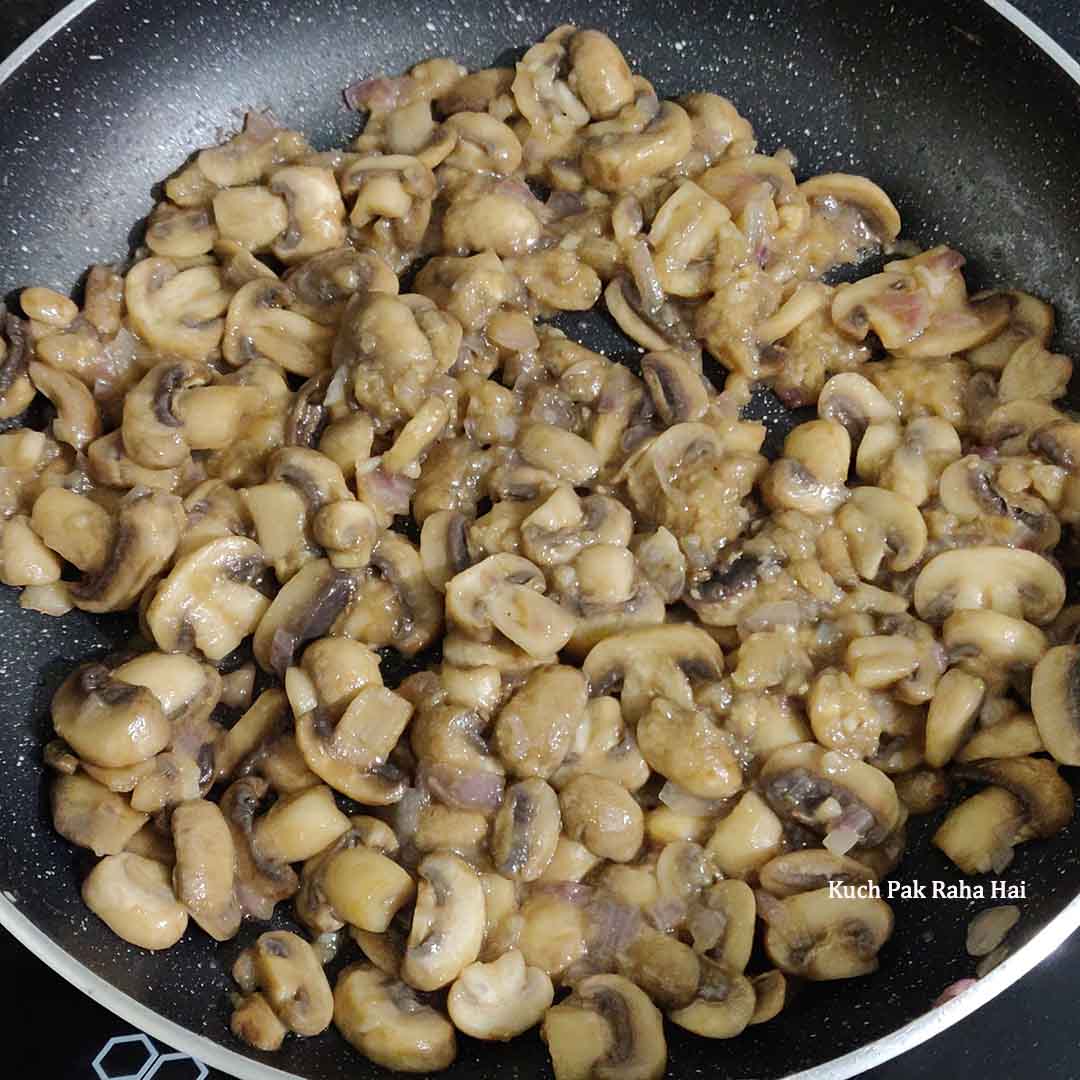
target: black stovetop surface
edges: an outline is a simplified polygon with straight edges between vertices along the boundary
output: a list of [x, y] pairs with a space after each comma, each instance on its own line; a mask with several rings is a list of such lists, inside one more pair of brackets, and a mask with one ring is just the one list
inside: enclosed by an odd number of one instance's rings
[[[17, 1007], [9, 1012], [0, 1077], [41, 1080], [226, 1080], [225, 1076], [132, 1028], [66, 982], [0, 929], [0, 971], [7, 971], [6, 985], [17, 997]], [[1023, 1076], [1080, 1080], [1080, 1043], [1075, 1034], [1080, 935], [1074, 935], [1051, 958], [988, 1004], [935, 1039], [866, 1074], [867, 1080], [903, 1080], [908, 1077], [939, 1076], [957, 1080]], [[1080, 56], [1080, 0], [1015, 0], [1016, 5], [1075, 56]], [[4, 56], [65, 5], [62, 0], [0, 0], [0, 57]]]

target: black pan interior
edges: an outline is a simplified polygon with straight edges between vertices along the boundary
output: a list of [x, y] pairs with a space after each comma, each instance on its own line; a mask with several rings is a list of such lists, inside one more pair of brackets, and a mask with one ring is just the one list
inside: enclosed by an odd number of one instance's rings
[[[725, 93], [753, 121], [763, 148], [791, 147], [804, 173], [844, 169], [871, 174], [896, 198], [908, 236], [925, 246], [945, 239], [966, 253], [972, 285], [1019, 284], [1056, 302], [1059, 314], [1058, 346], [1077, 355], [1080, 338], [1080, 90], [1070, 79], [1010, 24], [979, 0], [768, 0], [533, 0], [446, 0], [413, 4], [392, 0], [190, 0], [183, 5], [151, 0], [98, 0], [60, 31], [0, 88], [0, 293], [34, 282], [70, 289], [89, 262], [124, 257], [136, 222], [152, 207], [152, 188], [196, 147], [213, 141], [250, 107], [271, 108], [284, 123], [304, 129], [321, 147], [340, 143], [357, 131], [357, 118], [342, 107], [339, 89], [357, 75], [400, 71], [423, 56], [448, 53], [475, 67], [508, 60], [563, 20], [606, 29], [665, 96], [705, 88]], [[226, 991], [232, 958], [261, 928], [249, 924], [236, 941], [218, 948], [197, 932], [165, 955], [149, 955], [119, 942], [81, 906], [76, 886], [87, 866], [49, 826], [40, 758], [51, 692], [75, 662], [118, 646], [134, 632], [130, 619], [71, 616], [59, 621], [19, 610], [12, 590], [0, 590], [0, 837], [0, 887], [42, 930], [90, 969], [164, 1015], [230, 1047]], [[884, 1035], [926, 1010], [945, 984], [972, 972], [963, 950], [964, 929], [978, 903], [897, 902], [897, 929], [876, 975], [856, 982], [808, 987], [779, 1019], [721, 1045], [670, 1031], [670, 1076], [776, 1077], [823, 1062]], [[1073, 855], [1080, 825], [1053, 840], [1022, 847], [1008, 879], [1028, 884], [1022, 927], [1032, 933], [1080, 891], [1080, 864]], [[504, 1047], [466, 1041], [450, 1077], [537, 1076], [548, 1068], [539, 1039], [532, 1035]], [[288, 1046], [265, 1061], [313, 1080], [374, 1075], [333, 1033]], [[959, 880], [941, 854], [926, 849], [923, 827], [899, 876]], [[574, 327], [589, 343], [620, 356], [632, 353], [600, 317]], [[783, 424], [777, 411], [761, 400], [761, 411]]]

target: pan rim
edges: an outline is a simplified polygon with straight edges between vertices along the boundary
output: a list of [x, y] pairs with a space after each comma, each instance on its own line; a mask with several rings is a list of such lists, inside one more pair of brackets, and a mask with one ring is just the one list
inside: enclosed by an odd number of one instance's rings
[[[296, 1074], [259, 1062], [176, 1023], [115, 987], [61, 947], [24, 915], [8, 894], [0, 893], [0, 925], [61, 977], [121, 1019], [158, 1040], [240, 1080], [301, 1080]], [[1018, 950], [959, 996], [921, 1015], [891, 1033], [832, 1060], [786, 1076], [783, 1080], [846, 1080], [886, 1062], [929, 1040], [977, 1010], [1049, 957], [1080, 925], [1080, 894]], [[40, 49], [97, 0], [72, 0], [0, 62], [0, 88]], [[1018, 29], [1080, 87], [1080, 63], [1039, 26], [1006, 0], [981, 0]]]

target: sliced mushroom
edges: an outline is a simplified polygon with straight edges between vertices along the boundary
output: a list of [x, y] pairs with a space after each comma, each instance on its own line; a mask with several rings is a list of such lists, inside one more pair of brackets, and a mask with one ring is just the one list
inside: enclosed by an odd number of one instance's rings
[[693, 625], [672, 623], [660, 626], [634, 629], [606, 638], [590, 651], [582, 667], [594, 695], [619, 693], [624, 717], [633, 724], [644, 714], [655, 697], [662, 696], [685, 708], [693, 708], [693, 685], [720, 678], [724, 670], [723, 654], [718, 644], [702, 629]]
[[89, 664], [78, 669], [63, 683], [54, 696], [52, 704], [52, 720], [57, 733], [84, 761], [107, 768], [121, 768], [142, 763], [166, 748], [172, 737], [171, 729], [159, 699], [146, 688], [121, 681], [102, 664]]
[[105, 564], [70, 586], [72, 601], [82, 610], [94, 613], [122, 610], [131, 606], [145, 586], [167, 566], [177, 547], [184, 527], [185, 516], [179, 500], [173, 496], [134, 489], [124, 500], [119, 507], [111, 549]]
[[259, 623], [254, 635], [253, 646], [255, 657], [262, 668], [282, 676], [292, 663], [297, 650], [305, 643], [325, 635], [354, 595], [357, 583], [352, 571], [334, 569], [327, 560], [315, 560], [302, 567], [279, 591]]
[[631, 187], [639, 181], [665, 171], [687, 154], [691, 148], [693, 136], [691, 122], [685, 110], [675, 103], [664, 101], [654, 116], [641, 130], [622, 133], [617, 129], [587, 138], [582, 151], [581, 166], [588, 181], [601, 191], [615, 191]]
[[835, 750], [828, 750], [814, 743], [797, 743], [772, 751], [758, 778], [767, 800], [777, 813], [823, 835], [842, 829], [851, 833], [851, 846], [875, 847], [899, 824], [900, 809], [894, 786], [887, 776], [873, 766]]
[[817, 981], [854, 977], [867, 974], [878, 968], [877, 953], [891, 935], [894, 921], [891, 908], [881, 899], [834, 897], [828, 888], [794, 895], [782, 901], [770, 919], [765, 938], [765, 949], [781, 971]]
[[161, 863], [129, 852], [108, 855], [98, 863], [85, 880], [82, 887], [82, 897], [88, 908], [101, 919], [122, 939], [140, 947], [151, 950], [167, 949], [178, 942], [187, 929], [188, 913], [173, 892], [169, 868]]
[[102, 422], [98, 408], [92, 394], [81, 381], [66, 373], [42, 363], [31, 362], [28, 367], [29, 376], [35, 387], [51, 401], [57, 413], [51, 428], [54, 438], [81, 451], [102, 434]]
[[567, 784], [558, 795], [565, 832], [570, 839], [583, 842], [596, 856], [616, 862], [630, 862], [640, 849], [644, 836], [644, 821], [641, 807], [621, 785], [599, 776], [581, 775]]
[[233, 652], [256, 627], [270, 606], [270, 600], [255, 586], [266, 570], [265, 558], [258, 544], [244, 537], [237, 536], [211, 541], [181, 558], [157, 589], [146, 613], [147, 624], [158, 646], [167, 652], [197, 648], [211, 661], [221, 660]]
[[931, 842], [942, 851], [966, 874], [993, 872], [1001, 873], [1011, 861], [1025, 815], [1023, 803], [1011, 792], [999, 787], [991, 786], [965, 800], [951, 809], [942, 824], [933, 835]]
[[940, 768], [953, 758], [972, 730], [986, 693], [986, 685], [983, 679], [955, 667], [944, 674], [938, 685], [927, 714], [925, 737], [925, 760], [930, 767]]
[[284, 863], [302, 862], [316, 855], [349, 830], [351, 821], [336, 807], [331, 789], [323, 784], [305, 788], [278, 799], [267, 813], [256, 821], [254, 832], [254, 844], [264, 858]]
[[1074, 801], [1070, 786], [1060, 775], [1056, 764], [1044, 758], [1032, 757], [1017, 757], [1001, 760], [979, 761], [957, 766], [953, 771], [956, 778], [991, 784], [1009, 792], [1019, 800], [1024, 810], [1024, 816], [1015, 833], [1015, 838], [1019, 843], [1032, 837], [1047, 838], [1061, 831], [1072, 819], [1074, 812]]
[[470, 964], [477, 959], [483, 942], [485, 899], [480, 879], [473, 869], [456, 855], [441, 853], [428, 855], [420, 864], [417, 871], [420, 879], [408, 946], [402, 967], [402, 978], [419, 990], [434, 990], [449, 984]]
[[708, 842], [708, 852], [719, 869], [726, 875], [733, 878], [746, 878], [759, 869], [781, 851], [784, 839], [783, 823], [757, 791], [749, 790], [742, 795], [729, 814], [717, 823]]
[[987, 546], [950, 550], [937, 555], [924, 566], [915, 582], [913, 599], [916, 610], [921, 616], [935, 622], [944, 620], [956, 610], [989, 609], [1038, 624], [1049, 623], [1058, 613], [1066, 600], [1064, 579], [1056, 566], [1043, 556], [1027, 550]]
[[750, 980], [740, 973], [729, 971], [724, 965], [702, 959], [701, 981], [697, 990], [696, 999], [690, 1004], [669, 1014], [670, 1019], [678, 1025], [696, 1034], [709, 1038], [731, 1038], [741, 1033], [751, 1021], [755, 1010], [757, 998]]
[[387, 760], [405, 729], [412, 714], [412, 706], [400, 695], [380, 686], [366, 686], [359, 691], [336, 723], [330, 714], [318, 707], [298, 717], [296, 723], [297, 743], [310, 769], [335, 789], [363, 804], [383, 805], [397, 801], [404, 792], [407, 779]]
[[917, 506], [904, 496], [883, 488], [861, 485], [852, 491], [850, 500], [838, 511], [837, 520], [846, 537], [853, 564], [861, 577], [868, 581], [874, 581], [883, 565], [897, 573], [909, 570], [920, 561], [927, 545], [927, 529], [924, 519]]
[[514, 880], [533, 881], [540, 877], [554, 855], [561, 828], [561, 818], [558, 797], [553, 789], [541, 779], [528, 779], [509, 787], [493, 823], [490, 844], [492, 858], [499, 873]]
[[618, 975], [593, 975], [579, 982], [570, 996], [547, 1012], [540, 1032], [551, 1056], [556, 1080], [616, 1080], [659, 1080], [666, 1068], [667, 1052], [661, 1015], [644, 992], [627, 979]]
[[[312, 946], [295, 934], [285, 931], [271, 931], [261, 935], [254, 944], [239, 955], [233, 967], [233, 977], [245, 993], [261, 995], [284, 1027], [300, 1036], [315, 1036], [328, 1028], [334, 1016], [334, 998], [328, 982]], [[237, 1031], [234, 1023], [234, 1032], [243, 1037], [243, 1030]]]
[[1057, 761], [1066, 765], [1080, 765], [1080, 645], [1060, 645], [1051, 649], [1039, 660], [1032, 677], [1031, 692], [1032, 712], [1043, 744]]
[[96, 855], [114, 855], [123, 851], [130, 840], [148, 820], [148, 815], [133, 810], [128, 800], [91, 777], [77, 773], [58, 776], [51, 787], [50, 798], [53, 824], [59, 834], [75, 845], [91, 849]]
[[109, 512], [91, 499], [62, 487], [50, 487], [43, 490], [34, 503], [30, 521], [31, 527], [49, 548], [82, 571], [92, 572], [101, 568], [107, 560], [113, 533], [113, 525]]
[[551, 1005], [554, 992], [551, 980], [547, 973], [535, 967], [527, 967], [520, 951], [512, 948], [492, 963], [473, 963], [464, 969], [451, 988], [447, 1002], [450, 1017], [458, 1029], [474, 1038], [505, 1041], [515, 1037], [539, 1022]]
[[800, 893], [827, 889], [832, 882], [844, 885], [857, 885], [876, 882], [878, 878], [872, 869], [845, 855], [839, 855], [825, 849], [804, 849], [778, 855], [760, 868], [759, 877], [761, 888], [781, 899]]
[[228, 307], [230, 294], [217, 267], [197, 266], [182, 270], [170, 258], [152, 257], [136, 263], [125, 276], [125, 297], [128, 319], [133, 330], [153, 348], [163, 355], [172, 355], [201, 362], [219, 346], [224, 328], [223, 316]]
[[173, 872], [173, 881], [177, 897], [200, 926], [217, 941], [230, 939], [238, 932], [242, 915], [235, 891], [235, 848], [230, 830], [218, 805], [200, 798], [182, 804], [173, 811], [171, 825], [173, 842], [176, 852], [176, 865]]
[[445, 1017], [420, 999], [411, 988], [394, 976], [365, 965], [358, 964], [345, 969], [338, 978], [334, 993], [334, 1024], [348, 1042], [377, 1065], [398, 1072], [429, 1074], [449, 1067], [457, 1053], [454, 1027]]
[[561, 764], [570, 750], [575, 733], [584, 716], [587, 702], [587, 685], [581, 671], [567, 666], [553, 665], [534, 672], [503, 707], [495, 723], [493, 744], [501, 759], [514, 776], [549, 778]]
[[345, 239], [345, 208], [333, 171], [311, 166], [291, 165], [275, 170], [269, 184], [271, 193], [284, 197], [288, 210], [288, 225], [273, 245], [273, 253], [284, 262], [291, 263], [340, 247]]
[[[346, 843], [309, 862], [305, 867], [304, 876], [305, 888], [323, 898], [338, 925], [331, 928], [337, 930], [343, 922], [372, 933], [385, 933], [399, 910], [412, 900], [415, 888], [409, 873], [384, 854], [372, 848], [354, 843]], [[309, 874], [308, 869], [314, 862], [314, 871]], [[325, 924], [315, 929], [326, 930]]]
[[867, 178], [848, 174], [835, 173], [819, 175], [800, 184], [797, 189], [808, 201], [846, 205], [855, 208], [880, 242], [893, 241], [899, 235], [901, 223], [897, 210], [883, 190]]

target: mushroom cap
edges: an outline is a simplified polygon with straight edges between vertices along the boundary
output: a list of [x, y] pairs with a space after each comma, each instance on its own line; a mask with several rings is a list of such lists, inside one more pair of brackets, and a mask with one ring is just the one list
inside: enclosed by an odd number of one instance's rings
[[870, 973], [878, 967], [877, 953], [892, 933], [894, 919], [891, 908], [882, 899], [832, 897], [828, 888], [796, 894], [782, 901], [779, 910], [770, 920], [765, 936], [765, 949], [780, 971], [817, 981], [853, 977]]
[[345, 1039], [376, 1064], [398, 1072], [428, 1074], [447, 1068], [456, 1057], [457, 1047], [453, 1025], [431, 1006], [422, 1002], [409, 987], [394, 976], [364, 964], [356, 964], [347, 968], [339, 975], [334, 992], [334, 1023]]
[[[299, 1035], [308, 1036], [319, 1034], [330, 1025], [334, 1011], [333, 995], [316, 953], [310, 944], [296, 934], [286, 931], [271, 931], [261, 935], [250, 949], [245, 951], [238, 963], [241, 968], [249, 961], [253, 969], [254, 980], [274, 1012], [285, 1026]], [[239, 975], [234, 968], [234, 978]]]
[[748, 1026], [754, 1014], [757, 998], [750, 980], [739, 972], [731, 971], [719, 964], [703, 958], [701, 980], [696, 999], [690, 1004], [669, 1014], [669, 1018], [676, 1024], [702, 1037], [726, 1039], [737, 1036]]
[[1044, 746], [1058, 762], [1067, 765], [1080, 765], [1080, 645], [1060, 645], [1051, 649], [1039, 660], [1032, 677], [1031, 692], [1031, 704], [1035, 722]]
[[988, 546], [948, 550], [937, 555], [922, 568], [915, 583], [913, 601], [918, 614], [929, 621], [940, 622], [957, 610], [989, 609], [1038, 624], [1048, 623], [1059, 613], [1065, 601], [1065, 581], [1059, 569], [1045, 557], [1025, 549]]
[[1057, 833], [1071, 821], [1076, 808], [1071, 786], [1059, 775], [1057, 764], [1041, 757], [1016, 757], [1000, 760], [978, 761], [956, 766], [953, 772], [957, 778], [992, 784], [1013, 794], [1024, 807], [1026, 819], [1020, 840], [1032, 836], [1047, 838]]
[[447, 1006], [451, 1019], [460, 1031], [475, 1038], [504, 1041], [515, 1037], [539, 1022], [553, 1001], [554, 989], [549, 975], [539, 968], [526, 966], [523, 955], [516, 949], [510, 949], [490, 963], [473, 963], [464, 969], [452, 986], [447, 999]]
[[547, 1011], [541, 1031], [551, 1056], [556, 1080], [577, 1080], [592, 1076], [609, 1080], [660, 1080], [666, 1067], [667, 1051], [661, 1014], [643, 991], [622, 975], [592, 975], [578, 983], [569, 997]]

